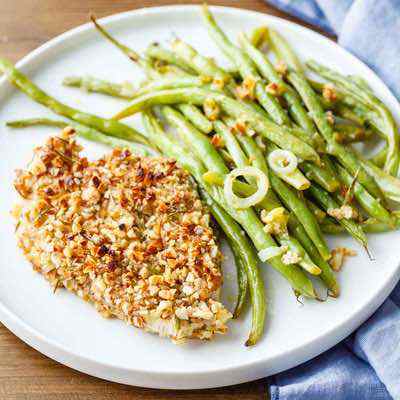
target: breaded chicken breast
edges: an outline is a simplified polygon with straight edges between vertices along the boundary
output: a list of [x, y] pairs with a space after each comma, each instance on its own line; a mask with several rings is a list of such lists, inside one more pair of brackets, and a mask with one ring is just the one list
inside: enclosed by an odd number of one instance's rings
[[178, 342], [187, 338], [210, 339], [216, 333], [225, 333], [231, 314], [217, 299], [222, 282], [221, 257], [210, 222], [210, 215], [200, 200], [195, 185], [189, 175], [175, 164], [175, 160], [164, 158], [145, 158], [132, 155], [128, 149], [117, 149], [93, 162], [80, 155], [81, 146], [76, 143], [73, 129], [65, 128], [59, 136], [50, 137], [44, 145], [35, 149], [33, 159], [27, 169], [17, 171], [15, 187], [21, 197], [21, 203], [16, 206], [13, 212], [17, 220], [16, 234], [18, 243], [35, 270], [41, 273], [55, 289], [64, 287], [94, 305], [103, 316], [115, 316], [136, 327], [168, 337]]

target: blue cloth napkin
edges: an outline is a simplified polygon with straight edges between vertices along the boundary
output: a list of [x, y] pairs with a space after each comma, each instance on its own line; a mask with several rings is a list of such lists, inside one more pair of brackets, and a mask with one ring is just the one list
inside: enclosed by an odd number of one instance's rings
[[[400, 400], [400, 285], [399, 283], [390, 296], [372, 317], [347, 339], [325, 353], [310, 361], [288, 371], [275, 375], [270, 382], [271, 400], [382, 400], [391, 399]], [[370, 66], [385, 82], [400, 100], [400, 0], [265, 0], [271, 4], [325, 30], [338, 36], [338, 42]]]

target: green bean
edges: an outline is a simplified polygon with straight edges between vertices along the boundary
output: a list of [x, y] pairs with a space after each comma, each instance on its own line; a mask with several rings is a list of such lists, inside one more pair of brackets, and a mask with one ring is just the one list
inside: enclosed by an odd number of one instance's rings
[[[234, 258], [237, 274], [237, 280], [238, 292], [237, 296], [236, 303], [233, 314], [233, 318], [237, 319], [241, 314], [246, 302], [248, 285], [248, 278], [247, 278], [245, 261], [242, 256], [239, 248], [237, 247], [235, 242], [233, 242], [227, 238], [227, 240], [232, 251]], [[257, 259], [255, 256], [255, 262]]]
[[[252, 307], [252, 328], [248, 339], [246, 342], [246, 346], [254, 345], [260, 338], [263, 332], [265, 322], [266, 306], [265, 292], [262, 278], [258, 268], [258, 259], [249, 241], [239, 226], [222, 208], [218, 206], [210, 196], [204, 189], [200, 189], [201, 195], [210, 206], [211, 211], [217, 222], [222, 228], [229, 241], [235, 245], [232, 248], [237, 259], [240, 262], [239, 267], [245, 269], [245, 273], [247, 277]], [[245, 295], [245, 290], [242, 289], [235, 310], [234, 316], [237, 317], [241, 309]], [[244, 283], [242, 279], [239, 283], [243, 289]]]
[[117, 40], [102, 27], [97, 21], [95, 17], [92, 14], [90, 17], [96, 29], [99, 33], [116, 47], [132, 61], [139, 64], [143, 69], [147, 72], [152, 69], [151, 67], [151, 63], [147, 60], [142, 57], [136, 52], [130, 48], [126, 46]]
[[[378, 221], [373, 218], [370, 218], [360, 225], [365, 233], [380, 233], [389, 232], [400, 228], [400, 219], [395, 219], [395, 225], [391, 224], [391, 225], [386, 224]], [[329, 234], [339, 234], [345, 232], [344, 226], [339, 225], [329, 222], [324, 222], [321, 226], [322, 232]]]
[[230, 75], [220, 67], [211, 59], [203, 56], [196, 51], [193, 47], [179, 39], [175, 39], [172, 44], [172, 48], [182, 60], [201, 76], [206, 77], [213, 78], [219, 80], [223, 83], [227, 84], [232, 83], [232, 76]]
[[[217, 90], [231, 96], [235, 97], [235, 86], [233, 77], [225, 70], [216, 64], [213, 59], [205, 57], [200, 54], [192, 47], [186, 43], [178, 39], [177, 39], [171, 44], [178, 57], [182, 58], [199, 76], [199, 79], [203, 82], [203, 86], [207, 86], [206, 82], [211, 80], [213, 90]], [[269, 115], [258, 104], [251, 102], [242, 100], [241, 102], [245, 103], [266, 118]], [[174, 85], [178, 86], [178, 83]]]
[[191, 65], [186, 64], [185, 60], [180, 57], [177, 57], [176, 53], [172, 51], [166, 49], [162, 47], [157, 43], [153, 43], [148, 46], [145, 53], [151, 59], [161, 60], [169, 64], [172, 64], [178, 66], [186, 72], [190, 74], [194, 74], [196, 72], [189, 66]]
[[212, 79], [219, 80], [222, 87], [224, 84], [233, 85], [233, 77], [221, 67], [217, 65], [213, 59], [204, 56], [199, 53], [191, 46], [187, 43], [179, 39], [177, 39], [172, 42], [172, 48], [177, 54], [181, 58], [190, 65], [193, 70], [195, 70], [198, 75], [208, 78]]
[[[178, 57], [182, 58], [186, 64], [190, 65], [203, 80], [212, 80], [214, 90], [219, 90], [231, 96], [235, 97], [235, 86], [233, 78], [230, 73], [216, 64], [213, 59], [205, 57], [200, 54], [192, 47], [186, 43], [178, 39], [177, 39], [171, 44]], [[242, 100], [241, 102], [248, 104], [253, 110], [258, 112], [269, 119], [268, 115], [262, 107], [253, 102]]]
[[[93, 16], [92, 20], [97, 30], [108, 40], [132, 60], [137, 63], [144, 71], [148, 78], [153, 79], [166, 79], [158, 70], [154, 69], [151, 63], [146, 59], [133, 50], [122, 44], [111, 35], [102, 27], [97, 22]], [[190, 104], [186, 104], [184, 105], [178, 105], [178, 107], [191, 122], [202, 131], [209, 134], [211, 127], [206, 117], [198, 111], [196, 107]], [[126, 91], [122, 85], [118, 96], [122, 98]], [[181, 69], [180, 78], [184, 78], [189, 79], [185, 71]], [[112, 95], [110, 92], [104, 93], [107, 91], [103, 89], [103, 93]], [[115, 84], [112, 85], [115, 91], [117, 88]], [[88, 87], [90, 82], [86, 82]], [[104, 85], [101, 86], [105, 89]], [[173, 57], [174, 55], [169, 54]], [[94, 90], [93, 84], [92, 86]]]
[[373, 93], [372, 90], [366, 80], [362, 77], [358, 75], [348, 75], [348, 79], [350, 80], [356, 85], [360, 88], [372, 94]]
[[[388, 211], [381, 205], [379, 201], [369, 194], [361, 184], [356, 180], [354, 184], [353, 189], [354, 195], [360, 205], [370, 216], [375, 218], [379, 221], [388, 224], [393, 224], [393, 219]], [[345, 169], [339, 165], [337, 165], [338, 174], [343, 183], [348, 187], [352, 186], [353, 179], [349, 173]]]
[[[194, 152], [196, 157], [202, 160], [208, 169], [223, 174], [227, 174], [228, 170], [220, 156], [214, 147], [209, 145], [208, 138], [197, 131], [175, 111], [171, 108], [165, 106], [162, 110], [164, 115], [170, 123], [177, 127], [178, 131], [185, 141], [190, 142], [191, 148]], [[276, 246], [276, 244], [272, 237], [263, 230], [263, 225], [252, 208], [241, 210], [235, 209], [227, 203], [220, 189], [218, 189], [219, 196], [216, 192], [214, 199], [224, 208], [226, 212], [240, 224], [247, 233], [253, 242], [255, 247], [259, 251], [267, 247]], [[308, 297], [315, 297], [314, 290], [311, 282], [298, 267], [285, 265], [278, 256], [270, 260], [270, 264], [282, 274], [287, 279], [294, 289], [298, 290], [302, 294]]]
[[47, 107], [57, 114], [67, 117], [81, 124], [90, 126], [108, 135], [113, 136], [146, 144], [147, 142], [145, 138], [133, 128], [127, 125], [114, 120], [104, 118], [91, 114], [83, 112], [62, 103], [47, 94], [32, 82], [23, 74], [19, 71], [8, 61], [4, 59], [0, 59], [0, 71], [5, 74], [8, 80], [33, 100]]
[[[261, 150], [250, 136], [240, 135], [237, 138], [242, 145], [246, 152], [248, 157], [251, 157], [251, 161], [252, 165], [258, 168], [268, 176], [268, 168], [267, 163]], [[259, 207], [267, 211], [271, 211], [275, 208], [281, 206], [273, 191], [269, 190], [266, 196], [263, 201], [259, 203]], [[292, 242], [291, 247], [298, 250], [299, 254], [302, 254], [304, 259], [304, 265], [299, 264], [303, 267], [307, 268], [311, 267], [312, 270], [314, 267], [310, 261], [308, 256], [306, 252], [302, 249], [300, 245], [290, 237], [284, 239]], [[282, 243], [283, 238], [279, 238], [280, 242]], [[244, 166], [245, 164], [241, 165], [236, 166]]]
[[[305, 270], [313, 275], [317, 275], [321, 273], [320, 269], [312, 260], [300, 243], [294, 238], [286, 234], [279, 234], [281, 235], [276, 235], [277, 239], [281, 245], [286, 245], [291, 250], [299, 255], [301, 259], [298, 264]], [[264, 209], [268, 212], [273, 210], [274, 208], [281, 207], [281, 205], [271, 190], [270, 190], [262, 201], [257, 205], [257, 209], [260, 210]], [[239, 181], [235, 181], [234, 186], [234, 190], [237, 190], [241, 194], [247, 196], [254, 193], [254, 189], [249, 185], [247, 185]], [[213, 175], [213, 182], [218, 185], [223, 185], [224, 180], [223, 175]], [[263, 172], [268, 173], [267, 167], [260, 166], [260, 168]], [[248, 149], [254, 149], [255, 143], [249, 145]], [[261, 158], [263, 159], [262, 153]]]
[[335, 109], [337, 114], [343, 118], [352, 121], [361, 126], [364, 126], [366, 119], [364, 115], [361, 115], [354, 110], [354, 108], [340, 102], [339, 102], [335, 104]]
[[[200, 132], [176, 111], [170, 107], [166, 106], [162, 108], [163, 114], [169, 123], [176, 127], [178, 131], [182, 136], [184, 140], [187, 144], [195, 149], [197, 157], [206, 165], [209, 170], [225, 174], [229, 173], [229, 170], [215, 148], [211, 143], [211, 141]], [[196, 146], [197, 143], [202, 144]]]
[[156, 80], [152, 80], [139, 88], [136, 92], [131, 98], [132, 99], [141, 95], [149, 93], [156, 91], [170, 89], [174, 89], [190, 87], [203, 87], [206, 83], [202, 77], [196, 76], [179, 76], [175, 77], [161, 77]]
[[[235, 86], [233, 78], [230, 74], [215, 63], [214, 60], [203, 56], [197, 52], [194, 48], [177, 38], [172, 44], [174, 49], [181, 57], [195, 69], [200, 78], [206, 81], [212, 79], [212, 86], [213, 90], [217, 90], [235, 98]], [[270, 119], [264, 109], [257, 104], [253, 102], [245, 100], [239, 100], [239, 102], [246, 104], [264, 117]]]
[[220, 153], [223, 159], [226, 163], [229, 166], [233, 164], [233, 160], [231, 156], [227, 150], [225, 149], [220, 149]]
[[[283, 96], [286, 100], [289, 107], [289, 111], [294, 119], [302, 129], [292, 129], [291, 133], [300, 138], [305, 142], [319, 149], [323, 150], [325, 147], [323, 142], [317, 133], [315, 129], [314, 123], [301, 103], [301, 99], [297, 93], [281, 78], [273, 66], [265, 56], [265, 55], [249, 42], [245, 35], [240, 35], [239, 40], [247, 53], [254, 61], [262, 76], [266, 79], [276, 84], [284, 90]], [[266, 28], [266, 34], [268, 33], [268, 29]]]
[[13, 128], [25, 128], [35, 126], [39, 126], [56, 127], [62, 129], [69, 125], [70, 124], [65, 121], [59, 120], [55, 120], [48, 118], [26, 118], [28, 119], [15, 120], [6, 122], [6, 126]]
[[374, 178], [386, 197], [391, 200], [400, 203], [400, 179], [397, 178], [390, 175], [378, 167], [372, 162], [362, 157], [361, 155], [357, 154], [357, 156], [360, 160], [362, 165], [370, 175]]
[[253, 46], [258, 47], [262, 45], [268, 32], [268, 28], [265, 26], [261, 26], [256, 28], [251, 32], [250, 42]]
[[70, 87], [74, 87], [83, 89], [89, 92], [99, 93], [128, 100], [133, 98], [136, 92], [133, 88], [123, 84], [117, 84], [93, 77], [89, 76], [82, 77], [76, 76], [65, 77], [62, 83], [66, 86]]
[[81, 88], [90, 92], [100, 93], [114, 97], [119, 97], [123, 99], [131, 100], [141, 95], [159, 90], [183, 88], [190, 87], [202, 87], [206, 84], [202, 78], [193, 76], [183, 76], [165, 77], [161, 76], [154, 80], [151, 80], [142, 85], [137, 89], [130, 88], [123, 84], [118, 84], [88, 76], [86, 77], [66, 77], [62, 83], [66, 86]]
[[320, 208], [313, 202], [309, 199], [305, 199], [307, 206], [314, 215], [319, 223], [320, 223], [325, 220], [326, 216], [326, 212], [324, 211]]
[[386, 128], [378, 113], [372, 110], [356, 100], [345, 94], [341, 93], [339, 89], [336, 87], [334, 88], [337, 98], [334, 102], [330, 102], [321, 96], [319, 96], [322, 105], [325, 109], [332, 110], [339, 116], [360, 125], [368, 126], [373, 133], [377, 133], [381, 137], [386, 140], [386, 136], [385, 132]]
[[197, 128], [202, 132], [208, 134], [213, 131], [213, 125], [201, 111], [194, 105], [182, 103], [177, 105], [177, 107], [182, 114]]
[[[188, 81], [192, 81], [193, 85], [193, 79], [198, 81], [197, 78], [182, 76], [171, 80], [171, 78], [163, 78], [159, 72], [153, 68], [150, 62], [131, 49], [123, 45], [114, 38], [94, 20], [93, 21], [99, 32], [109, 40], [131, 59], [137, 61], [151, 79], [158, 79], [156, 84], [159, 87], [182, 87], [182, 79], [184, 80], [184, 84], [188, 85]], [[194, 125], [204, 132], [209, 133], [211, 129], [209, 121], [196, 109], [196, 107], [189, 104], [184, 105], [179, 105], [180, 111], [184, 113], [186, 117], [194, 123]], [[125, 90], [122, 85], [117, 97], [124, 97]], [[106, 88], [103, 84], [103, 88], [102, 92], [106, 94], [113, 95], [109, 91], [108, 94]], [[92, 91], [97, 91], [95, 86], [91, 85]], [[118, 88], [114, 83], [113, 86], [115, 92]], [[90, 82], [86, 82], [86, 88], [88, 88]], [[175, 56], [170, 51], [169, 51], [171, 57]], [[145, 88], [141, 88], [141, 92], [145, 91]], [[149, 88], [146, 89], [151, 90], [151, 83]]]
[[372, 157], [369, 160], [374, 163], [377, 167], [382, 168], [384, 164], [386, 157], [386, 153], [387, 151], [386, 146], [379, 151]]
[[301, 244], [306, 251], [311, 257], [316, 264], [321, 269], [321, 273], [319, 276], [329, 290], [333, 297], [338, 297], [340, 293], [340, 288], [335, 276], [328, 262], [322, 257], [313, 243], [307, 234], [303, 226], [299, 222], [296, 218], [291, 217], [289, 220], [289, 226], [291, 234], [295, 236]]
[[334, 125], [333, 127], [335, 131], [334, 135], [337, 142], [346, 144], [351, 143], [366, 141], [370, 139], [374, 136], [375, 132], [373, 129], [367, 129], [362, 125], [355, 121], [351, 119], [347, 119], [337, 115], [333, 115], [334, 121]]
[[[216, 133], [220, 135], [223, 139], [225, 143], [225, 146], [230, 154], [236, 166], [241, 167], [245, 166], [250, 165], [249, 159], [248, 158], [242, 149], [236, 138], [232, 133], [229, 127], [221, 121], [218, 120], [214, 122], [214, 126]], [[256, 181], [252, 180], [252, 184]]]
[[388, 146], [388, 151], [386, 160], [384, 170], [392, 175], [397, 175], [400, 158], [399, 147], [399, 140], [397, 130], [392, 115], [383, 103], [369, 90], [367, 90], [358, 84], [356, 84], [350, 79], [326, 67], [319, 64], [314, 61], [311, 61], [306, 64], [310, 68], [315, 72], [327, 79], [332, 81], [336, 84], [349, 96], [354, 98], [367, 107], [375, 111], [378, 115], [381, 121]]
[[308, 162], [305, 162], [300, 164], [299, 168], [301, 169], [307, 178], [314, 181], [320, 185], [326, 190], [330, 192], [334, 192], [339, 189], [340, 183], [334, 174], [331, 173], [329, 169], [327, 169], [325, 163], [323, 168], [315, 165]]
[[[360, 118], [364, 119], [366, 124], [377, 134], [383, 139], [387, 142], [386, 134], [385, 132], [386, 128], [383, 121], [375, 111], [371, 110], [364, 106], [359, 103], [352, 108], [352, 109], [355, 114]], [[340, 109], [340, 103], [337, 108]]]
[[330, 257], [330, 252], [321, 232], [319, 225], [315, 217], [304, 202], [298, 195], [297, 192], [292, 189], [277, 177], [271, 173], [269, 173], [270, 181], [272, 187], [286, 207], [294, 213], [323, 258], [327, 261]]
[[251, 165], [261, 170], [267, 175], [268, 173], [268, 166], [263, 153], [256, 143], [252, 137], [245, 135], [237, 135], [237, 139], [244, 149], [250, 161]]
[[302, 129], [310, 135], [314, 135], [315, 128], [312, 120], [304, 108], [298, 95], [291, 87], [287, 85], [277, 72], [266, 56], [254, 46], [244, 33], [239, 36], [239, 42], [246, 53], [253, 61], [256, 65], [262, 77], [268, 81], [276, 84], [283, 89], [283, 97], [287, 102], [289, 107], [289, 111], [296, 122]]
[[289, 250], [294, 252], [294, 253], [298, 254], [301, 259], [298, 263], [304, 270], [313, 275], [320, 275], [322, 271], [313, 261], [304, 249], [303, 247], [297, 239], [293, 237], [288, 237], [284, 235], [277, 235], [277, 239], [282, 246], [288, 246]]
[[[364, 126], [367, 121], [378, 130], [380, 129], [384, 129], [376, 113], [363, 106], [354, 99], [341, 91], [337, 86], [333, 86], [334, 94], [335, 92], [336, 99], [332, 101], [327, 100], [323, 96], [319, 96], [320, 104], [326, 109], [331, 110], [333, 109], [342, 118], [352, 121], [360, 126]], [[312, 88], [319, 93], [322, 93], [327, 84], [323, 82], [319, 82], [309, 79], [307, 81]]]
[[262, 135], [276, 144], [280, 147], [290, 150], [304, 160], [319, 162], [319, 157], [317, 153], [311, 146], [294, 136], [285, 128], [277, 125], [267, 120], [247, 105], [230, 98], [218, 92], [197, 88], [187, 88], [183, 89], [178, 89], [161, 91], [148, 94], [141, 96], [133, 101], [130, 106], [118, 113], [114, 118], [121, 119], [134, 114], [147, 108], [162, 104], [172, 104], [188, 102], [190, 104], [202, 105], [206, 99], [212, 99], [218, 103], [223, 111], [234, 118], [242, 119], [246, 118], [250, 126]]
[[[244, 149], [251, 164], [259, 169], [268, 175], [268, 168], [266, 160], [260, 148], [256, 143], [252, 137], [245, 135], [237, 135], [237, 141], [241, 144]], [[287, 181], [291, 185], [295, 187], [300, 190], [309, 183], [301, 173], [297, 170], [292, 173], [289, 177], [285, 176], [280, 179]], [[232, 119], [226, 118], [227, 124], [228, 122], [231, 126], [233, 123]]]
[[307, 82], [305, 78], [295, 72], [291, 72], [287, 75], [289, 80], [300, 95], [311, 114], [320, 132], [328, 144], [327, 149], [328, 153], [335, 156], [353, 175], [358, 171], [359, 182], [372, 194], [377, 197], [382, 199], [382, 194], [375, 180], [366, 172], [364, 168], [360, 169], [360, 164], [354, 154], [346, 149], [335, 141], [332, 127], [329, 123], [323, 109], [318, 100], [314, 92]]
[[267, 39], [273, 50], [280, 60], [284, 61], [290, 68], [302, 74], [303, 68], [302, 64], [286, 40], [276, 31], [272, 29], [268, 29]]
[[115, 137], [108, 136], [90, 127], [71, 121], [68, 122], [59, 120], [54, 120], [46, 118], [33, 118], [29, 119], [10, 121], [5, 124], [8, 126], [14, 128], [23, 128], [35, 126], [44, 126], [62, 128], [69, 126], [75, 129], [76, 132], [79, 136], [91, 141], [103, 144], [115, 148], [127, 148], [131, 150], [136, 154], [139, 154], [143, 156], [156, 156], [160, 154], [150, 147], [140, 143], [136, 143]]
[[[318, 275], [321, 271], [319, 267], [314, 263], [300, 243], [295, 238], [290, 235], [284, 234], [278, 234], [276, 237], [280, 244], [288, 246], [288, 248], [299, 255], [301, 259], [298, 263], [304, 270], [314, 275]], [[256, 207], [258, 211], [265, 210], [268, 212], [278, 207], [282, 207], [282, 205], [270, 189], [265, 197]], [[235, 190], [242, 195], [247, 196], [253, 194], [255, 190], [249, 185], [247, 185], [239, 181], [234, 181], [234, 190]], [[223, 185], [224, 178], [220, 175], [219, 179], [214, 183], [221, 185]], [[268, 173], [268, 170], [260, 169], [267, 173]]]
[[[323, 109], [311, 87], [302, 73], [302, 68], [301, 64], [287, 42], [277, 32], [269, 31], [269, 39], [275, 50], [288, 65], [294, 70], [287, 75], [290, 82], [295, 88], [310, 112], [312, 117], [320, 132], [328, 144], [327, 149], [329, 153], [334, 154], [354, 175], [359, 168], [356, 158], [352, 154], [348, 152], [334, 140], [334, 133], [328, 121]], [[364, 184], [367, 189], [376, 196], [382, 198], [382, 195], [375, 181], [363, 170], [358, 172], [360, 181]], [[324, 157], [324, 162], [327, 160]], [[321, 178], [320, 183], [323, 183]]]
[[325, 144], [322, 138], [318, 135], [314, 135], [312, 136], [303, 130], [296, 127], [287, 127], [287, 131], [301, 140], [306, 143], [313, 147], [319, 152], [325, 152], [325, 148], [326, 148]]
[[277, 99], [272, 95], [266, 92], [264, 85], [260, 80], [260, 77], [251, 59], [237, 47], [233, 45], [222, 30], [220, 29], [211, 13], [205, 4], [203, 7], [203, 16], [210, 35], [221, 50], [235, 65], [242, 77], [242, 79], [251, 78], [255, 81], [255, 94], [258, 100], [263, 107], [269, 114], [274, 122], [280, 125], [289, 125], [290, 123], [289, 119], [283, 108], [280, 105]]
[[[301, 100], [295, 91], [283, 81], [272, 65], [262, 52], [261, 52], [249, 42], [245, 35], [241, 35], [239, 39], [242, 45], [256, 64], [264, 78], [269, 80], [286, 89], [283, 95], [288, 103], [295, 121], [303, 128], [305, 133], [310, 137], [314, 137], [316, 132], [315, 131], [314, 123], [301, 103]], [[308, 163], [304, 163], [303, 167], [300, 167], [304, 172], [308, 173], [307, 177], [314, 180], [330, 191], [338, 190], [339, 184], [334, 172], [326, 168], [322, 168], [318, 166]], [[281, 37], [279, 42], [283, 43], [283, 39]], [[284, 47], [290, 49], [288, 45]]]
[[[274, 174], [282, 180], [291, 186], [300, 191], [306, 190], [311, 184], [309, 180], [304, 176], [300, 169], [296, 167], [290, 174], [286, 174], [278, 172], [279, 171], [274, 171]], [[266, 152], [268, 156], [274, 151], [279, 148], [273, 144], [269, 144]]]
[[334, 127], [335, 128], [334, 137], [335, 141], [341, 144], [347, 144], [360, 142], [364, 142], [369, 140], [373, 137], [375, 132], [373, 130], [360, 127], [354, 126], [348, 124], [338, 125], [335, 124]]
[[[335, 209], [339, 208], [338, 203], [325, 191], [317, 185], [313, 185], [307, 190], [324, 209], [326, 212], [330, 209]], [[360, 243], [367, 249], [367, 240], [363, 231], [361, 227], [355, 221], [348, 219], [342, 218], [344, 219], [337, 219], [337, 222], [344, 227], [349, 234]]]
[[[250, 162], [249, 151], [253, 156], [253, 165], [257, 167], [266, 174], [268, 174], [268, 168], [262, 153], [250, 137], [244, 147], [247, 154], [243, 151], [238, 141], [239, 136], [235, 137], [230, 131], [229, 128], [224, 125], [225, 129], [223, 134], [226, 141], [226, 145], [237, 167], [246, 167]], [[282, 206], [272, 190], [269, 190], [263, 200], [258, 205], [266, 211], [271, 211], [275, 208]], [[245, 197], [250, 196], [254, 193], [256, 189], [237, 180], [235, 180], [232, 187]], [[217, 132], [220, 125], [216, 120], [215, 125]], [[249, 180], [250, 185], [255, 183], [251, 180]], [[220, 185], [223, 185], [223, 178], [220, 182]]]
[[[95, 78], [91, 77], [68, 77], [64, 79], [63, 84], [67, 86], [82, 88], [90, 92], [99, 93], [124, 99], [133, 99], [139, 95], [146, 93], [157, 88], [173, 88], [191, 86], [203, 86], [198, 77], [188, 77], [161, 78], [147, 84], [136, 90], [130, 88], [126, 85], [113, 83]], [[189, 104], [180, 104], [176, 106], [195, 126], [205, 133], [210, 133], [212, 130], [212, 124], [200, 111], [197, 107]]]

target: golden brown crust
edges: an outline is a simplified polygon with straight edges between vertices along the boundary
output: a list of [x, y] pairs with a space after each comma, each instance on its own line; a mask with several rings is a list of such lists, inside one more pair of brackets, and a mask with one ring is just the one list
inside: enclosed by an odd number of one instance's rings
[[222, 282], [220, 267], [221, 257], [209, 220], [209, 214], [201, 202], [189, 175], [177, 166], [174, 160], [163, 158], [143, 158], [132, 155], [129, 150], [116, 149], [101, 159], [92, 162], [80, 156], [81, 147], [75, 142], [73, 130], [65, 130], [58, 136], [49, 138], [45, 145], [35, 149], [33, 159], [28, 169], [17, 173], [15, 187], [25, 201], [15, 211], [18, 222], [17, 236], [19, 245], [36, 270], [42, 273], [54, 286], [67, 288], [86, 300], [93, 302], [98, 310], [105, 316], [115, 316], [137, 327], [157, 332], [178, 341], [188, 337], [208, 339], [215, 333], [224, 333], [230, 314], [217, 300], [217, 294]]

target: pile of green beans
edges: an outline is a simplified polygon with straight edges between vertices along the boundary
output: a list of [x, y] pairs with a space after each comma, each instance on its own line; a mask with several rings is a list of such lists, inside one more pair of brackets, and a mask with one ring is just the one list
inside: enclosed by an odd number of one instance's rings
[[[97, 31], [146, 74], [146, 80], [138, 86], [110, 82], [90, 76], [72, 76], [64, 78], [63, 85], [126, 100], [131, 102], [112, 119], [82, 112], [56, 100], [38, 87], [6, 60], [0, 58], [0, 70], [11, 82], [32, 99], [67, 119], [34, 118], [8, 122], [8, 126], [15, 128], [46, 126], [62, 128], [70, 124], [82, 138], [114, 147], [127, 147], [136, 154], [143, 156], [165, 155], [176, 159], [196, 180], [201, 197], [225, 235], [234, 256], [237, 269], [238, 295], [233, 318], [240, 316], [249, 297], [252, 309], [252, 325], [246, 345], [254, 345], [263, 335], [266, 310], [266, 299], [257, 252], [272, 247], [283, 246], [299, 256], [293, 264], [285, 264], [279, 255], [267, 262], [287, 280], [296, 296], [319, 300], [312, 276], [320, 280], [332, 297], [339, 297], [340, 287], [329, 262], [331, 254], [324, 235], [346, 232], [368, 250], [367, 233], [387, 232], [400, 226], [399, 214], [392, 210], [393, 202], [400, 203], [399, 156], [399, 142], [397, 128], [390, 112], [363, 80], [353, 76], [346, 76], [313, 61], [303, 64], [288, 43], [279, 33], [265, 27], [258, 28], [248, 35], [241, 33], [237, 44], [231, 41], [218, 25], [208, 8], [203, 6], [204, 21], [211, 38], [234, 68], [224, 68], [180, 39], [174, 40], [170, 49], [153, 42], [142, 56], [112, 36], [92, 17]], [[222, 187], [231, 169], [254, 166], [269, 178], [270, 188], [264, 198], [252, 207], [237, 210], [225, 197]], [[285, 178], [269, 166], [268, 155], [277, 149], [289, 150], [298, 158], [296, 173], [308, 185], [300, 190], [293, 179]], [[281, 209], [287, 217], [287, 226], [281, 231], [267, 231], [261, 215]], [[381, 138], [386, 144], [372, 159], [365, 159], [352, 144]], [[246, 198], [257, 191], [256, 182], [252, 176], [233, 182], [233, 191]], [[142, 113], [143, 132], [119, 121], [136, 113]], [[307, 75], [310, 69], [327, 81], [312, 81]], [[266, 44], [278, 61], [277, 66], [269, 59]], [[355, 211], [352, 215], [339, 215], [345, 208]], [[206, 104], [212, 104], [211, 114]]]

